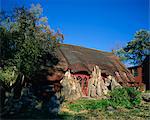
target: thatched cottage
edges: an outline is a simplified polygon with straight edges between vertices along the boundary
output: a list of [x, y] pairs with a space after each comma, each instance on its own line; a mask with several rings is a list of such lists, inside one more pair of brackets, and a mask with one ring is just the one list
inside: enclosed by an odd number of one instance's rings
[[60, 44], [60, 45], [57, 50], [56, 55], [57, 55], [59, 59], [59, 63], [55, 66], [57, 70], [62, 70], [65, 72], [64, 77], [61, 81], [62, 86], [63, 84], [63, 89], [64, 93], [68, 98], [69, 99], [75, 99], [82, 96], [96, 97], [100, 97], [106, 94], [110, 90], [111, 90], [115, 87], [127, 86], [131, 86], [135, 85], [134, 78], [126, 67], [120, 62], [118, 57], [111, 53], [83, 47], [65, 44]]

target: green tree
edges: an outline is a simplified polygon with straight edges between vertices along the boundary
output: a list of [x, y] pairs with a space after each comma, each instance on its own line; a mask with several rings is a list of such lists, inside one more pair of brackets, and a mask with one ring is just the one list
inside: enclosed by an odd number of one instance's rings
[[150, 32], [146, 30], [139, 30], [139, 31], [135, 33], [133, 40], [132, 40], [129, 42], [128, 42], [126, 46], [120, 49], [112, 51], [116, 54], [116, 55], [120, 57], [121, 61], [131, 63], [129, 64], [137, 65], [143, 62], [143, 61], [147, 55], [150, 55], [149, 48], [150, 50]]
[[[46, 63], [45, 57], [49, 57], [50, 60], [52, 58], [52, 54], [55, 49], [57, 46], [57, 44], [63, 40], [63, 36], [59, 31], [55, 32], [49, 27], [46, 17], [41, 16], [43, 10], [42, 9], [40, 5], [39, 4], [37, 5], [32, 5], [30, 9], [23, 8], [25, 7], [15, 9], [14, 13], [13, 14], [8, 16], [4, 13], [1, 14], [0, 19], [0, 39], [1, 37], [0, 44], [1, 63], [0, 68], [0, 80], [2, 80], [8, 84], [8, 85], [12, 85], [12, 81], [14, 84], [16, 77], [16, 75], [20, 72], [24, 75], [30, 77], [38, 70], [39, 70], [41, 65], [45, 65]], [[53, 64], [52, 62], [51, 65]]]

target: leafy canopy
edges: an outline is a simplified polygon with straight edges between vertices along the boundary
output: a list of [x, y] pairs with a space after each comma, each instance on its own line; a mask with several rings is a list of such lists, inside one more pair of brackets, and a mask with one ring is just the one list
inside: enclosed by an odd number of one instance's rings
[[118, 56], [120, 57], [121, 61], [126, 62], [128, 62], [132, 64], [137, 65], [143, 62], [143, 61], [147, 55], [150, 55], [149, 48], [150, 50], [150, 31], [143, 30], [139, 30], [139, 31], [135, 33], [133, 40], [132, 40], [129, 42], [128, 42], [126, 46], [122, 48], [115, 51], [114, 53]]
[[[41, 65], [45, 65], [47, 57], [52, 58], [52, 55], [51, 55], [57, 46], [57, 43], [61, 42], [63, 40], [63, 36], [59, 31], [55, 32], [51, 29], [50, 28], [48, 24], [47, 17], [42, 17], [42, 12], [43, 10], [39, 3], [38, 5], [32, 5], [30, 9], [23, 8], [25, 7], [15, 9], [14, 13], [10, 15], [6, 15], [6, 13], [2, 12], [1, 11], [0, 22], [0, 54], [1, 58], [0, 71], [0, 79], [2, 79], [6, 78], [12, 80], [12, 75], [14, 71], [16, 72], [20, 72], [27, 76], [31, 76], [35, 71], [39, 70]], [[8, 73], [9, 75], [5, 74]], [[5, 76], [7, 75], [8, 77]]]

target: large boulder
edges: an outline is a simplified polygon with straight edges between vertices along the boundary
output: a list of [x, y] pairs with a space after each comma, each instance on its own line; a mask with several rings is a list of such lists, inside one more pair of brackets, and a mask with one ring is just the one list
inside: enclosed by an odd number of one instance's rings
[[62, 94], [64, 95], [65, 99], [70, 100], [75, 100], [81, 97], [82, 97], [81, 87], [79, 81], [77, 81], [77, 79], [71, 75], [70, 71], [67, 71], [64, 76], [65, 77], [61, 80], [61, 84], [63, 87], [61, 91]]
[[88, 96], [93, 97], [101, 97], [107, 94], [108, 90], [109, 91], [106, 84], [105, 83], [101, 75], [101, 68], [100, 70], [98, 66], [95, 66], [90, 79], [88, 85], [89, 88], [88, 91], [89, 89]]
[[109, 75], [106, 78], [102, 77], [102, 73], [100, 68], [97, 66], [95, 66], [90, 79], [88, 85], [89, 89], [88, 90], [88, 96], [93, 97], [103, 97], [107, 94], [109, 90], [112, 90], [117, 87], [121, 87], [121, 85], [117, 82], [113, 76]]

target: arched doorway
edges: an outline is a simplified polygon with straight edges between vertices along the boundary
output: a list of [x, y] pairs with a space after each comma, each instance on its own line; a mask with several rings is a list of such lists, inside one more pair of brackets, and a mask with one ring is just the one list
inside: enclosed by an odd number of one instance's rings
[[88, 83], [90, 76], [89, 75], [81, 74], [77, 73], [79, 74], [74, 74], [75, 78], [76, 77], [80, 84], [82, 91], [83, 95], [88, 96]]

